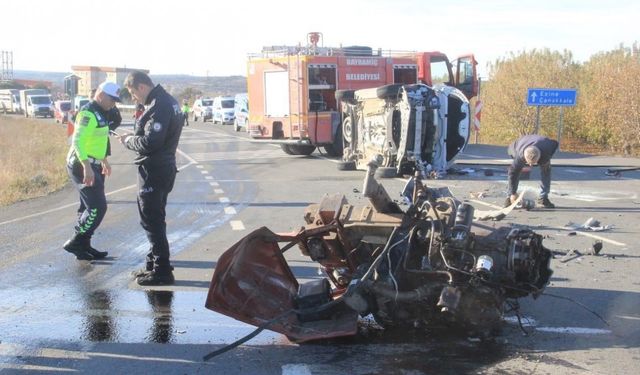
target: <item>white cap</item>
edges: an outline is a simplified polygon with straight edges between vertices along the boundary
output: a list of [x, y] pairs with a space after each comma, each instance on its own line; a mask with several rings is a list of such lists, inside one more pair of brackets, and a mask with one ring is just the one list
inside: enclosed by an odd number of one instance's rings
[[119, 92], [120, 88], [116, 83], [105, 81], [98, 86], [99, 91], [100, 90], [112, 98], [114, 101], [119, 102], [121, 101], [119, 97]]

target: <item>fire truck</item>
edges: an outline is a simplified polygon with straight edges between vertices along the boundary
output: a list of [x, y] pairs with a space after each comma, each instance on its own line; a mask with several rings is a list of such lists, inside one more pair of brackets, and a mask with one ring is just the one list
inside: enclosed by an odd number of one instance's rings
[[341, 156], [343, 151], [342, 129], [341, 93], [393, 84], [425, 84], [430, 86], [439, 83], [459, 88], [469, 98], [477, 95], [478, 85], [474, 55], [462, 56], [452, 62], [442, 52], [408, 52], [377, 50], [363, 46], [341, 47], [324, 47], [322, 33], [312, 32], [307, 35], [307, 46], [264, 46], [261, 53], [249, 55], [247, 81], [249, 101], [251, 105], [249, 116], [249, 134], [256, 140], [279, 144], [285, 153], [293, 155], [308, 155], [321, 146], [329, 156]]

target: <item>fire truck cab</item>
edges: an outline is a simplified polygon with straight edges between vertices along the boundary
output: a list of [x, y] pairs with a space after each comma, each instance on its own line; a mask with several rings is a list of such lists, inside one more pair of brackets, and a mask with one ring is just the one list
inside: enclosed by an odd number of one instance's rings
[[392, 52], [361, 46], [335, 48], [322, 46], [322, 33], [309, 33], [308, 46], [280, 46], [264, 47], [261, 53], [249, 56], [247, 82], [249, 100], [252, 104], [249, 115], [249, 132], [254, 139], [279, 144], [285, 153], [293, 155], [309, 155], [318, 147], [322, 147], [329, 156], [340, 156], [344, 152], [341, 127], [342, 119], [339, 90], [358, 90], [392, 84], [411, 84], [422, 83], [428, 85], [442, 83], [453, 86], [463, 82], [467, 88], [465, 94], [471, 97], [477, 94], [477, 82], [473, 55], [466, 56], [458, 60], [457, 65], [452, 65], [445, 54], [438, 52]]

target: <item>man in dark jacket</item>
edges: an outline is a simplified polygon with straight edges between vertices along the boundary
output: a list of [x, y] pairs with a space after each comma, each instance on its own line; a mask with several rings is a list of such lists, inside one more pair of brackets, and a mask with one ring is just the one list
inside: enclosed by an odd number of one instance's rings
[[177, 171], [175, 156], [184, 121], [179, 103], [159, 85], [154, 85], [147, 74], [137, 71], [129, 74], [124, 83], [134, 100], [138, 103], [147, 106], [146, 110], [136, 122], [134, 134], [123, 134], [117, 138], [126, 148], [138, 152], [134, 161], [138, 166], [138, 209], [142, 226], [146, 233], [151, 247], [146, 259], [146, 268], [136, 274], [138, 285], [166, 285], [174, 283], [173, 268], [170, 263], [170, 253], [166, 232], [165, 209], [168, 196], [173, 187]]
[[545, 208], [555, 208], [555, 205], [547, 198], [550, 191], [551, 177], [551, 165], [550, 161], [558, 147], [558, 142], [549, 138], [538, 135], [525, 135], [512, 143], [508, 149], [508, 154], [512, 157], [513, 161], [508, 170], [508, 192], [509, 196], [504, 203], [505, 207], [511, 205], [517, 198], [517, 192], [520, 174], [525, 165], [532, 166], [536, 165], [540, 166], [541, 177], [540, 194], [536, 204]]

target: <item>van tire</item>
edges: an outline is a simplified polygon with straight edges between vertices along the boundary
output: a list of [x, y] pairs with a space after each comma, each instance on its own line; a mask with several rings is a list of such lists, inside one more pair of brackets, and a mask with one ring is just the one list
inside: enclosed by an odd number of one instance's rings
[[336, 90], [334, 95], [337, 101], [341, 101], [350, 104], [356, 104], [355, 95], [355, 90]]
[[347, 171], [356, 170], [356, 165], [355, 161], [342, 161], [337, 164], [337, 169], [341, 171]]
[[391, 85], [386, 85], [378, 88], [376, 91], [376, 96], [380, 99], [393, 99], [397, 98], [404, 84], [389, 84]]
[[397, 169], [394, 167], [381, 167], [376, 170], [375, 175], [376, 177], [381, 178], [392, 178], [397, 177]]

